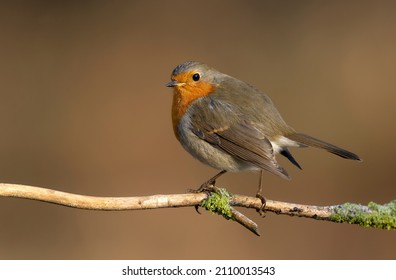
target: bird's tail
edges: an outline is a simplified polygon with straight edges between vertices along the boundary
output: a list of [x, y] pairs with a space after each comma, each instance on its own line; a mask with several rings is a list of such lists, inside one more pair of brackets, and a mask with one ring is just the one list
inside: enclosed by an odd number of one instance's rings
[[357, 155], [344, 149], [340, 148], [336, 146], [315, 138], [301, 133], [295, 133], [285, 136], [289, 139], [294, 141], [303, 146], [308, 146], [323, 149], [329, 152], [346, 159], [356, 160], [361, 161], [361, 158]]

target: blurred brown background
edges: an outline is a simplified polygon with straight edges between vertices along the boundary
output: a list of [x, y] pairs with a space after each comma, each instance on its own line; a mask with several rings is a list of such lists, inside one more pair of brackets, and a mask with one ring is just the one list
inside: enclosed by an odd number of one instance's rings
[[[396, 2], [390, 1], [200, 1], [56, 1], [16, 1], [0, 5], [0, 181], [46, 187], [76, 193], [101, 196], [125, 196], [179, 193], [197, 186], [217, 171], [198, 162], [185, 152], [174, 137], [170, 121], [171, 90], [164, 86], [174, 66], [187, 60], [196, 60], [205, 62], [226, 73], [253, 84], [269, 94], [288, 123], [297, 129], [355, 152], [365, 159], [363, 163], [348, 161], [314, 149], [301, 149], [292, 151], [305, 170], [300, 171], [283, 159], [279, 160], [294, 179], [289, 182], [267, 173], [265, 177], [265, 195], [271, 199], [317, 205], [331, 205], [349, 201], [365, 204], [371, 201], [384, 203], [396, 198], [395, 178], [396, 56]], [[207, 213], [198, 216], [192, 208], [126, 212], [100, 212], [79, 210], [33, 201], [0, 197], [0, 258], [7, 259], [394, 259], [396, 255], [396, 232], [269, 214], [263, 220], [252, 210], [242, 211], [258, 222], [262, 236], [258, 238], [239, 225]], [[254, 195], [259, 177], [253, 173], [226, 174], [217, 183], [233, 192]]]

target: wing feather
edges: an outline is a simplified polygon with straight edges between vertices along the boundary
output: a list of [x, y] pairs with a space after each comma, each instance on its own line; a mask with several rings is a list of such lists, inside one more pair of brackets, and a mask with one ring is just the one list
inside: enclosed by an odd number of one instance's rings
[[[195, 110], [196, 113], [192, 116], [190, 122], [193, 133], [198, 137], [221, 150], [226, 152], [234, 157], [247, 162], [259, 168], [266, 170], [284, 178], [289, 178], [287, 173], [276, 161], [271, 142], [255, 127], [253, 123], [243, 118], [243, 115], [239, 115], [237, 111], [232, 110], [229, 105], [220, 104], [209, 98], [205, 98], [199, 105], [201, 110]], [[228, 111], [227, 116], [224, 115], [224, 111]], [[206, 110], [201, 109], [206, 108]]]

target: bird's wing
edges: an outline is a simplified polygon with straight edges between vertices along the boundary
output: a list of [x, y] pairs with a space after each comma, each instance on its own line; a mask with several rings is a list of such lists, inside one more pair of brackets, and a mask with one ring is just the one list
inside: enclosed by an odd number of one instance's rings
[[200, 110], [190, 110], [193, 112], [190, 117], [190, 126], [193, 133], [201, 139], [239, 159], [250, 163], [260, 168], [271, 172], [283, 178], [289, 178], [287, 172], [276, 162], [271, 143], [255, 126], [254, 123], [245, 118], [238, 110], [231, 105], [224, 102], [219, 102], [209, 96], [196, 101], [192, 106], [199, 106]]

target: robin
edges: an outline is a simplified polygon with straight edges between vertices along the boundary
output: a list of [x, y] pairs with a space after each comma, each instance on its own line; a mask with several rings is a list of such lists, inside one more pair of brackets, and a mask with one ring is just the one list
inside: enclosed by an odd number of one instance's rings
[[262, 171], [266, 170], [283, 178], [290, 179], [286, 170], [279, 165], [275, 157], [278, 153], [284, 156], [293, 164], [300, 169], [302, 168], [289, 151], [289, 147], [313, 147], [323, 149], [340, 157], [353, 160], [361, 160], [356, 154], [305, 134], [297, 132], [285, 122], [269, 97], [264, 93], [251, 85], [216, 70], [205, 64], [198, 62], [190, 61], [179, 65], [173, 70], [170, 82], [165, 85], [173, 88], [172, 121], [175, 135], [183, 147], [193, 156], [205, 164], [221, 171], [202, 185], [197, 191], [201, 191], [214, 184], [216, 179], [227, 171], [235, 172], [240, 171], [261, 171], [259, 187], [256, 196], [265, 201], [261, 194]]

